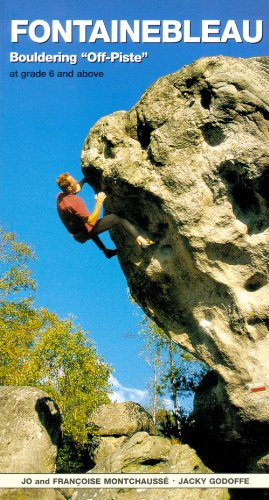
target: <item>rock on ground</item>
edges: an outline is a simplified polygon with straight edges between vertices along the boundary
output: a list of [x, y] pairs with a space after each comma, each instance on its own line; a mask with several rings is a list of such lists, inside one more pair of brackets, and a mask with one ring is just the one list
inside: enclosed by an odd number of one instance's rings
[[31, 489], [0, 489], [0, 496], [1, 500], [65, 500], [66, 497], [56, 490], [52, 489], [36, 489]]
[[128, 401], [129, 402], [104, 404], [98, 407], [92, 414], [90, 420], [95, 427], [98, 434], [95, 439], [96, 441], [96, 446], [92, 453], [92, 459], [94, 463], [99, 463], [112, 454], [117, 449], [123, 445], [127, 438], [140, 431], [145, 431], [155, 435], [157, 432], [150, 414], [140, 405], [136, 403]]
[[109, 456], [116, 450], [121, 447], [124, 443], [128, 439], [127, 436], [121, 436], [117, 437], [111, 436], [104, 436], [96, 438], [98, 439], [96, 448], [92, 451], [91, 456], [92, 459], [94, 463], [98, 463], [104, 460]]
[[[121, 448], [118, 449], [103, 461], [98, 463], [91, 473], [124, 473], [138, 473], [142, 474], [153, 473], [210, 473], [211, 471], [203, 464], [194, 451], [188, 445], [172, 444], [170, 440], [166, 438], [158, 436], [151, 436], [146, 432], [138, 432], [126, 441]], [[229, 495], [226, 489], [166, 489], [146, 489], [142, 486], [136, 489], [128, 489], [123, 486], [115, 489], [83, 489], [76, 491], [72, 497], [72, 500], [111, 499], [125, 498], [127, 499], [156, 500], [164, 496], [170, 500], [179, 499], [196, 499], [229, 500]]]
[[0, 411], [1, 415], [0, 424], [1, 443], [0, 454], [0, 473], [54, 473], [55, 465], [57, 454], [57, 445], [61, 436], [60, 427], [61, 419], [59, 409], [46, 392], [32, 387], [0, 387]]
[[[96, 191], [106, 191], [105, 213], [115, 213], [129, 220], [139, 227], [141, 233], [160, 242], [157, 246], [143, 252], [122, 229], [114, 228], [111, 234], [119, 250], [119, 260], [133, 296], [144, 309], [175, 341], [209, 365], [218, 376], [218, 391], [226, 407], [226, 429], [244, 444], [249, 438], [246, 428], [251, 424], [252, 443], [258, 443], [257, 456], [268, 455], [269, 439], [269, 337], [268, 332], [269, 288], [268, 279], [269, 127], [269, 57], [260, 57], [245, 59], [219, 56], [201, 59], [174, 73], [160, 79], [147, 89], [137, 104], [129, 111], [119, 111], [101, 119], [92, 127], [84, 144], [82, 154], [82, 169], [88, 181]], [[249, 384], [263, 384], [266, 390], [253, 393]]]
[[[55, 465], [57, 454], [57, 447], [61, 434], [60, 428], [61, 420], [59, 409], [46, 392], [32, 387], [0, 387], [0, 411], [1, 415], [0, 426], [1, 445], [0, 450], [0, 473], [54, 473]], [[64, 498], [60, 492], [54, 490], [20, 489], [0, 489], [0, 498], [12, 500], [40, 498], [42, 500], [59, 500]]]
[[115, 403], [105, 404], [98, 407], [91, 416], [91, 421], [98, 429], [98, 434], [102, 436], [120, 436], [127, 435], [129, 436], [139, 431], [147, 431], [151, 433], [156, 433], [151, 415], [137, 403], [131, 402], [124, 402], [122, 403]]

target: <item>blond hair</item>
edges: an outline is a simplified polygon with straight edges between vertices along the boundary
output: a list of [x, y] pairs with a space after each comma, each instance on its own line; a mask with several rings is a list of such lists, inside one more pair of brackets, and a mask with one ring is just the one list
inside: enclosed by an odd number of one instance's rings
[[56, 180], [56, 182], [63, 192], [67, 192], [70, 185], [70, 173], [66, 172], [67, 173], [60, 174]]

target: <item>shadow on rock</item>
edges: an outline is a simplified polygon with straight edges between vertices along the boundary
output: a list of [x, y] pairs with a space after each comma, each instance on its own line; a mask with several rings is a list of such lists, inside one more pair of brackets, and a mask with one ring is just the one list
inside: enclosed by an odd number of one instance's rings
[[37, 400], [35, 407], [37, 413], [40, 421], [47, 431], [50, 437], [53, 444], [56, 445], [60, 445], [62, 438], [62, 433], [60, 428], [62, 420], [59, 407], [50, 397], [42, 397]]

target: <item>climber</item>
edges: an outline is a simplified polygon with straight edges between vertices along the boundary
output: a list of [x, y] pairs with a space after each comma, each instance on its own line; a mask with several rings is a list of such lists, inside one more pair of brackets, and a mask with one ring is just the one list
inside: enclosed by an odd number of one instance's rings
[[57, 208], [59, 216], [68, 231], [77, 242], [84, 243], [89, 240], [92, 240], [104, 254], [108, 259], [118, 254], [116, 249], [107, 249], [98, 235], [118, 225], [122, 227], [129, 235], [133, 237], [138, 245], [144, 250], [155, 244], [155, 242], [145, 238], [139, 234], [136, 228], [128, 221], [114, 214], [107, 215], [99, 219], [102, 206], [106, 198], [106, 193], [100, 192], [94, 196], [96, 203], [92, 213], [89, 212], [82, 198], [76, 196], [81, 190], [86, 181], [85, 177], [78, 183], [69, 173], [65, 173], [58, 176], [56, 181], [62, 192], [57, 195]]

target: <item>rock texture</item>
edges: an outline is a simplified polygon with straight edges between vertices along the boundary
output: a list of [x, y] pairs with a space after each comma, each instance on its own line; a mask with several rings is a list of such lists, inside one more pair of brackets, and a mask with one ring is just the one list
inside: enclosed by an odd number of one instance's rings
[[[207, 363], [218, 374], [218, 392], [227, 408], [224, 425], [232, 432], [235, 426], [236, 438], [244, 442], [246, 428], [251, 423], [253, 437], [257, 439], [260, 456], [268, 454], [268, 431], [264, 434], [269, 418], [269, 345], [268, 326], [269, 292], [268, 276], [269, 128], [269, 58], [263, 57], [244, 59], [221, 57], [201, 59], [177, 72], [160, 79], [147, 90], [137, 104], [128, 112], [120, 111], [99, 120], [91, 130], [84, 143], [82, 155], [82, 169], [89, 182], [97, 191], [102, 190], [107, 193], [106, 212], [124, 216], [139, 227], [142, 233], [160, 241], [159, 245], [145, 252], [141, 251], [122, 229], [114, 228], [112, 236], [119, 250], [119, 259], [132, 293], [136, 300], [175, 341]], [[250, 392], [249, 383], [263, 383], [267, 390], [260, 392]]]
[[133, 402], [125, 402], [121, 403], [112, 403], [99, 406], [92, 414], [90, 419], [98, 434], [96, 441], [98, 444], [93, 451], [92, 456], [93, 463], [99, 463], [103, 461], [126, 442], [129, 437], [140, 431], [144, 431], [154, 435], [157, 433], [151, 415], [142, 407], [138, 404]]
[[[61, 419], [59, 409], [44, 391], [30, 387], [0, 387], [0, 435], [1, 439], [0, 454], [0, 473], [54, 473], [57, 454], [57, 444], [61, 436], [60, 429]], [[54, 490], [18, 489], [1, 490], [0, 491], [0, 498], [14, 500], [23, 498], [27, 499], [56, 500], [64, 499], [60, 492]]]
[[[205, 467], [194, 451], [188, 445], [172, 444], [169, 439], [158, 436], [151, 436], [146, 432], [137, 432], [130, 438], [118, 449], [104, 459], [98, 461], [96, 466], [90, 473], [179, 473], [183, 472], [194, 473], [208, 473], [212, 472], [206, 467]], [[227, 490], [223, 489], [219, 490], [213, 489], [198, 489], [194, 490], [184, 489], [180, 490], [176, 489], [146, 489], [142, 487], [137, 489], [121, 488], [117, 489], [91, 489], [80, 490], [74, 493], [72, 500], [89, 500], [93, 498], [105, 500], [122, 498], [126, 499], [157, 500], [162, 495], [169, 499], [200, 499], [225, 500], [230, 498]]]
[[[92, 458], [96, 465], [89, 473], [176, 473], [182, 472], [197, 473], [208, 473], [212, 472], [201, 461], [193, 450], [189, 447], [156, 435], [156, 430], [152, 423], [152, 417], [139, 405], [132, 402], [114, 403], [99, 407], [100, 411], [96, 410], [92, 416], [93, 423], [98, 424], [101, 437], [98, 445], [93, 454]], [[149, 500], [159, 499], [161, 494], [172, 500], [181, 498], [196, 499], [200, 498], [222, 500], [228, 499], [229, 495], [226, 489], [219, 490], [199, 489], [194, 490], [148, 489], [130, 489], [122, 487], [118, 489], [86, 489], [76, 491], [72, 496], [72, 500], [111, 499], [125, 498], [130, 500], [138, 498]], [[140, 429], [143, 427], [149, 428], [153, 435]], [[130, 423], [127, 419], [130, 414]], [[109, 435], [109, 432], [117, 435]]]
[[1, 500], [59, 500], [64, 500], [71, 497], [66, 497], [65, 494], [61, 494], [61, 492], [57, 490], [49, 489], [36, 489], [10, 489], [0, 490], [0, 496]]
[[[192, 416], [193, 421], [189, 431], [190, 444], [194, 446], [199, 455], [204, 462], [216, 472], [234, 472], [245, 471], [263, 473], [269, 473], [268, 434], [268, 426], [267, 422], [261, 422], [257, 419], [247, 421], [238, 411], [236, 407], [227, 405], [227, 394], [217, 377], [210, 372], [202, 382], [201, 386], [195, 396], [194, 403], [194, 410]], [[257, 405], [262, 405], [264, 401], [263, 394], [258, 392], [256, 396]], [[267, 495], [259, 498], [269, 498], [269, 493], [267, 490]]]
[[101, 405], [92, 413], [91, 420], [98, 429], [98, 433], [103, 436], [121, 436], [126, 435], [130, 436], [139, 431], [147, 431], [152, 434], [156, 434], [156, 432], [151, 415], [142, 408], [138, 403], [130, 402], [125, 402], [121, 403], [114, 403]]
[[60, 429], [61, 419], [59, 409], [44, 391], [30, 387], [0, 387], [0, 411], [1, 415], [0, 424], [1, 445], [0, 450], [0, 473], [53, 473], [55, 468], [55, 464], [57, 453], [57, 444], [61, 436]]

